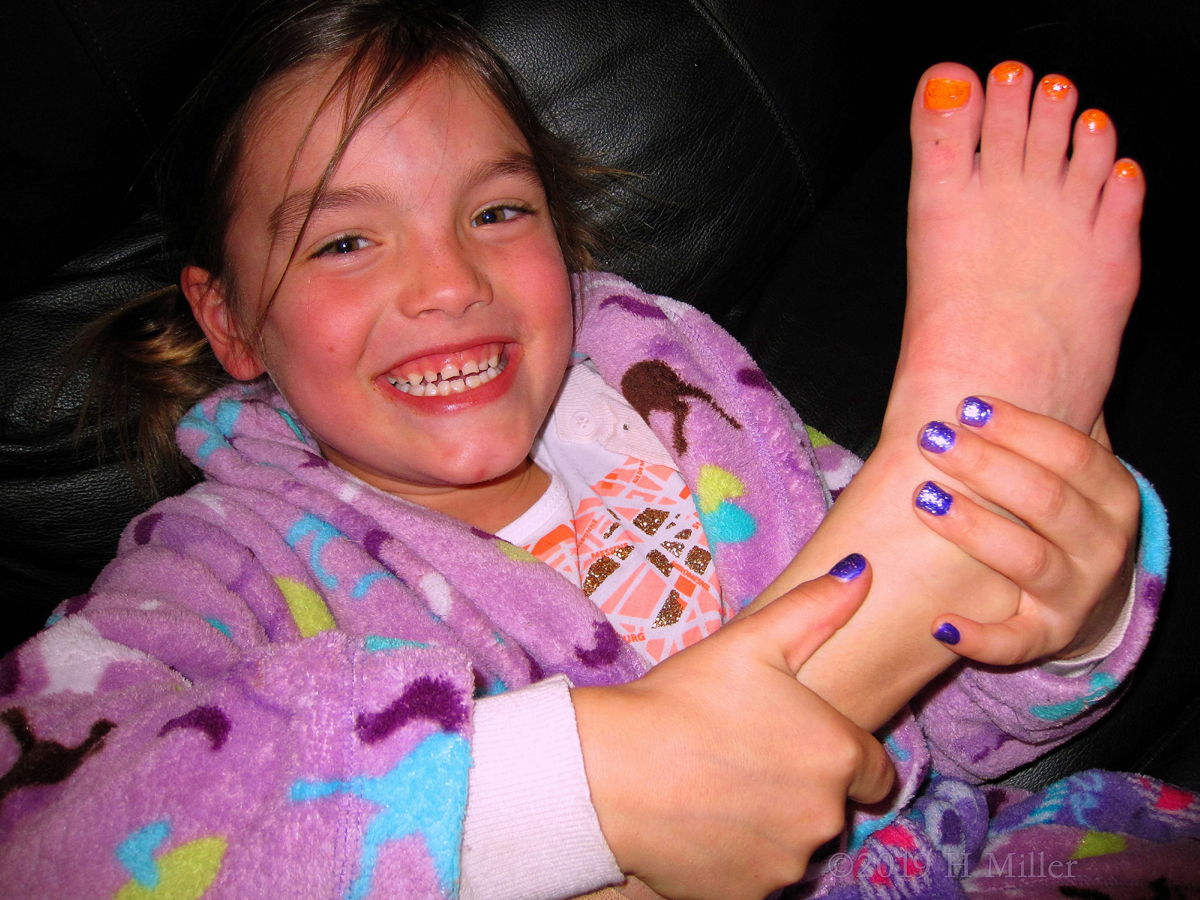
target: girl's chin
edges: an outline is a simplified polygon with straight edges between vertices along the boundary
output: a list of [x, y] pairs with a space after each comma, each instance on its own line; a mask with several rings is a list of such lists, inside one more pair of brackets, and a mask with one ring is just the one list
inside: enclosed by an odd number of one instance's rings
[[401, 496], [443, 492], [448, 488], [467, 488], [481, 486], [520, 475], [527, 467], [532, 446], [543, 423], [535, 420], [537, 413], [524, 409], [516, 416], [506, 409], [507, 415], [474, 417], [469, 426], [463, 420], [440, 422], [440, 427], [413, 430], [412, 423], [401, 423], [405, 426], [371, 434], [376, 451], [372, 455], [344, 454], [339, 448], [319, 439], [318, 443], [329, 461], [381, 490]]
[[509, 479], [519, 477], [526, 471], [528, 463], [528, 452], [511, 465], [492, 460], [480, 465], [459, 467], [452, 471], [444, 473], [441, 483], [446, 486], [464, 488], [484, 487], [491, 484], [497, 484]]
[[441, 493], [448, 489], [478, 487], [518, 476], [526, 470], [530, 449], [511, 448], [506, 451], [484, 448], [466, 458], [452, 460], [449, 451], [430, 457], [439, 460], [441, 464], [418, 471], [400, 471], [347, 458], [324, 444], [323, 455], [336, 466], [381, 490], [399, 496]]
[[462, 448], [445, 447], [431, 450], [426, 457], [435, 464], [423, 468], [423, 472], [397, 473], [397, 481], [408, 483], [418, 490], [436, 490], [444, 488], [467, 488], [478, 487], [520, 476], [528, 467], [531, 444], [518, 443], [501, 446], [486, 441], [473, 447], [469, 453], [458, 455], [454, 451]]

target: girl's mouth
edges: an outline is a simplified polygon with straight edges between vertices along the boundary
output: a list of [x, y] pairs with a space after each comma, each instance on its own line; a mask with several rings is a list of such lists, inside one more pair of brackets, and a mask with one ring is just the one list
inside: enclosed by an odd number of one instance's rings
[[475, 390], [497, 377], [507, 367], [509, 355], [505, 343], [484, 343], [463, 351], [423, 356], [403, 363], [385, 375], [386, 380], [399, 391], [413, 397], [443, 397]]

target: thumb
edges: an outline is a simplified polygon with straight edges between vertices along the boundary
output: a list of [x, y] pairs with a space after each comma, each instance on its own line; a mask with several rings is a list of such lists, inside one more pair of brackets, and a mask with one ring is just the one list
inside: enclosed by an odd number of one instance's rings
[[785, 666], [795, 675], [815, 651], [852, 617], [867, 596], [872, 578], [871, 567], [862, 555], [853, 553], [837, 563], [828, 574], [797, 586], [743, 620], [747, 630], [754, 629], [773, 651], [781, 652]]

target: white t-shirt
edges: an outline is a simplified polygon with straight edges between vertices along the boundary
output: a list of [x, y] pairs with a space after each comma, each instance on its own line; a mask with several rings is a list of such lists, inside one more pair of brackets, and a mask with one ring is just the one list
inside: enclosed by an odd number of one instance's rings
[[551, 486], [530, 509], [499, 532], [498, 536], [529, 551], [583, 589], [626, 641], [651, 665], [715, 632], [732, 614], [722, 602], [720, 585], [692, 494], [663, 445], [631, 406], [601, 378], [589, 360], [571, 367], [549, 418], [533, 445], [532, 459], [551, 476]]

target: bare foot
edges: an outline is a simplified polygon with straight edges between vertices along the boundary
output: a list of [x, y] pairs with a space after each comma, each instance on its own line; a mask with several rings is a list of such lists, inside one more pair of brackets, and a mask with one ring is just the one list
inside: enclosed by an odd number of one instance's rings
[[908, 292], [904, 337], [885, 425], [901, 425], [905, 444], [925, 419], [950, 416], [966, 393], [990, 393], [1088, 432], [1098, 416], [1113, 375], [1122, 333], [1137, 291], [1140, 269], [1138, 230], [1145, 185], [1138, 166], [1127, 159], [1115, 165], [1116, 131], [1107, 115], [1088, 109], [1072, 125], [1079, 92], [1067, 78], [1052, 74], [1038, 81], [1026, 66], [1009, 61], [996, 66], [988, 76], [986, 104], [980, 82], [968, 67], [947, 63], [932, 67], [923, 78], [912, 109], [913, 165], [908, 218]]
[[989, 76], [986, 104], [981, 84], [970, 68], [948, 63], [931, 67], [918, 86], [912, 112], [913, 166], [909, 215], [909, 293], [901, 355], [879, 446], [797, 559], [751, 608], [814, 576], [851, 551], [867, 555], [876, 573], [870, 597], [854, 618], [812, 657], [799, 674], [802, 681], [863, 727], [875, 729], [956, 658], [929, 636], [930, 623], [940, 613], [955, 612], [979, 621], [998, 622], [1015, 612], [1018, 588], [931, 533], [912, 512], [913, 491], [927, 478], [950, 483], [921, 458], [914, 444], [925, 422], [955, 418], [959, 401], [972, 393], [999, 396], [1087, 431], [1095, 424], [1114, 371], [1120, 338], [1137, 290], [1140, 265], [1138, 230], [1144, 186], [1140, 169], [1130, 161], [1115, 163], [1116, 129], [1103, 113], [1088, 110], [1075, 122], [1073, 155], [1068, 159], [1077, 91], [1067, 79], [1054, 75], [1040, 81], [1030, 110], [1033, 73], [1018, 63], [1001, 63]]

